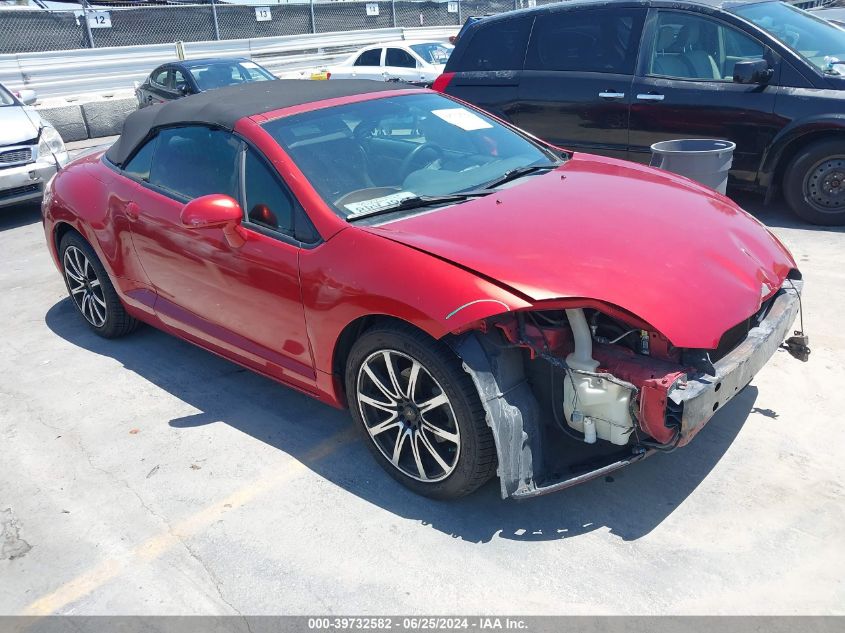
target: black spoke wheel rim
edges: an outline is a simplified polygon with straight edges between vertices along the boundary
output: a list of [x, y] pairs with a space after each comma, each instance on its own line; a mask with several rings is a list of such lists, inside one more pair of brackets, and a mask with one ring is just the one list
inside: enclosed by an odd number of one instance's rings
[[440, 384], [421, 362], [402, 352], [387, 349], [374, 352], [367, 357], [359, 369], [357, 379], [357, 400], [360, 413], [369, 437], [384, 457], [401, 473], [418, 481], [428, 483], [441, 481], [453, 473], [459, 459], [462, 445], [460, 431], [450, 399]]
[[107, 306], [101, 282], [93, 266], [82, 250], [74, 246], [69, 246], [64, 250], [63, 263], [64, 273], [69, 293], [77, 308], [86, 320], [95, 327], [100, 328], [105, 324], [107, 317]]

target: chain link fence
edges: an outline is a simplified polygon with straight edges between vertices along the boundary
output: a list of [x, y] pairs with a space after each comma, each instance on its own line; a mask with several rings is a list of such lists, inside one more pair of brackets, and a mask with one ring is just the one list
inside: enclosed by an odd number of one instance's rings
[[395, 27], [440, 26], [459, 26], [467, 16], [502, 12], [527, 4], [529, 0], [458, 0], [438, 2], [429, 0], [321, 1], [273, 4], [269, 1], [256, 0], [256, 4], [229, 4], [218, 1], [199, 4], [117, 7], [82, 7], [75, 9], [39, 9], [27, 7], [0, 7], [0, 54], [64, 50], [161, 43], [224, 40]]
[[[210, 0], [203, 4], [186, 4], [98, 8], [94, 7], [54, 10], [19, 7], [0, 8], [0, 53], [18, 53], [153, 44], [240, 39], [393, 27], [459, 26], [468, 16], [479, 16], [553, 3], [561, 0], [391, 0], [317, 1], [272, 4], [268, 1], [256, 0], [256, 4], [228, 4], [219, 0]], [[794, 3], [802, 8], [821, 4], [824, 0], [807, 0]]]

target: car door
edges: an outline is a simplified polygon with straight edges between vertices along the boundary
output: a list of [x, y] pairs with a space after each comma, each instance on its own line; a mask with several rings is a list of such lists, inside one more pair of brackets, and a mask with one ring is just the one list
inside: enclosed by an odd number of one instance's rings
[[636, 56], [646, 12], [644, 8], [616, 8], [611, 5], [601, 9], [559, 10], [538, 14], [531, 34], [519, 91], [519, 107], [511, 117], [516, 124], [543, 139], [564, 147], [623, 158], [627, 156], [629, 108]]
[[523, 15], [519, 17], [483, 22], [462, 36], [462, 46], [458, 47], [447, 62], [446, 72], [452, 76], [445, 89], [446, 93], [476, 105], [505, 120], [512, 121], [519, 108], [518, 93], [529, 36], [534, 20], [534, 15]]
[[420, 70], [417, 67], [421, 65], [415, 57], [409, 52], [403, 49], [395, 47], [389, 47], [385, 49], [384, 64], [384, 76], [385, 80], [396, 80], [411, 83], [420, 82], [422, 78]]
[[351, 71], [351, 77], [363, 79], [384, 80], [383, 74], [384, 70], [382, 65], [383, 49], [379, 47], [366, 50], [361, 53], [354, 62]]
[[[731, 174], [733, 179], [753, 183], [764, 150], [783, 124], [773, 112], [781, 63], [773, 51], [752, 35], [718, 18], [685, 11], [660, 9], [651, 10], [641, 48], [639, 68], [634, 83], [630, 119], [630, 159], [644, 163], [650, 160], [650, 145], [660, 141], [682, 138], [703, 138], [726, 139], [736, 143]], [[732, 82], [734, 64], [741, 60], [767, 59], [774, 74], [767, 85], [736, 83]]]
[[[298, 273], [299, 242], [285, 236], [294, 216], [295, 203], [263, 159], [226, 131], [197, 126], [164, 129], [159, 132], [144, 195], [137, 200], [131, 223], [132, 239], [139, 260], [157, 295], [154, 308], [160, 320], [197, 342], [216, 348], [274, 377], [308, 387], [315, 378], [306, 329]], [[193, 198], [213, 193], [224, 194], [243, 201], [249, 211], [243, 223], [244, 244], [233, 247], [219, 228], [190, 229], [179, 221], [184, 204]]]
[[189, 79], [187, 71], [184, 70], [178, 67], [174, 67], [173, 66], [170, 85], [171, 84], [173, 94], [179, 97], [186, 96], [195, 92], [195, 91]]
[[146, 81], [140, 88], [141, 95], [139, 100], [143, 106], [164, 102], [169, 99], [168, 94], [167, 87], [170, 81], [170, 67], [166, 65], [157, 68], [152, 72]]

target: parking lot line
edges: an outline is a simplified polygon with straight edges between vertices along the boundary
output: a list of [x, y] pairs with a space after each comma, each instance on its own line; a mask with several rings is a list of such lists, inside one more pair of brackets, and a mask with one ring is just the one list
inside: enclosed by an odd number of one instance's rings
[[119, 575], [129, 566], [153, 561], [182, 540], [198, 533], [215, 522], [224, 514], [245, 505], [280, 485], [290, 481], [311, 464], [327, 457], [359, 436], [355, 427], [349, 427], [330, 436], [305, 453], [301, 459], [292, 458], [284, 465], [269, 472], [237, 490], [219, 502], [212, 504], [182, 520], [171, 528], [144, 541], [131, 549], [125, 557], [103, 561], [84, 573], [65, 583], [52, 592], [33, 601], [22, 611], [20, 615], [40, 616], [54, 614], [68, 605], [91, 593]]

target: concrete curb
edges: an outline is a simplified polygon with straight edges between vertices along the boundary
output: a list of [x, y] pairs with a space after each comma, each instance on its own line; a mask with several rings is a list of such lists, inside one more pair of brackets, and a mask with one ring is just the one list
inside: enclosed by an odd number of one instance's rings
[[85, 122], [80, 104], [46, 108], [37, 108], [37, 111], [43, 119], [52, 125], [58, 131], [65, 142], [77, 141], [90, 138], [88, 128]]
[[137, 109], [138, 101], [134, 98], [103, 101], [96, 101], [82, 104], [81, 109], [88, 131], [88, 138], [95, 138], [120, 134], [122, 130], [124, 120], [129, 114]]
[[114, 99], [100, 99], [63, 105], [49, 103], [36, 107], [39, 114], [49, 123], [54, 126], [66, 142], [70, 142], [117, 135], [121, 133], [124, 120], [132, 112], [137, 109], [137, 100], [133, 97]]

